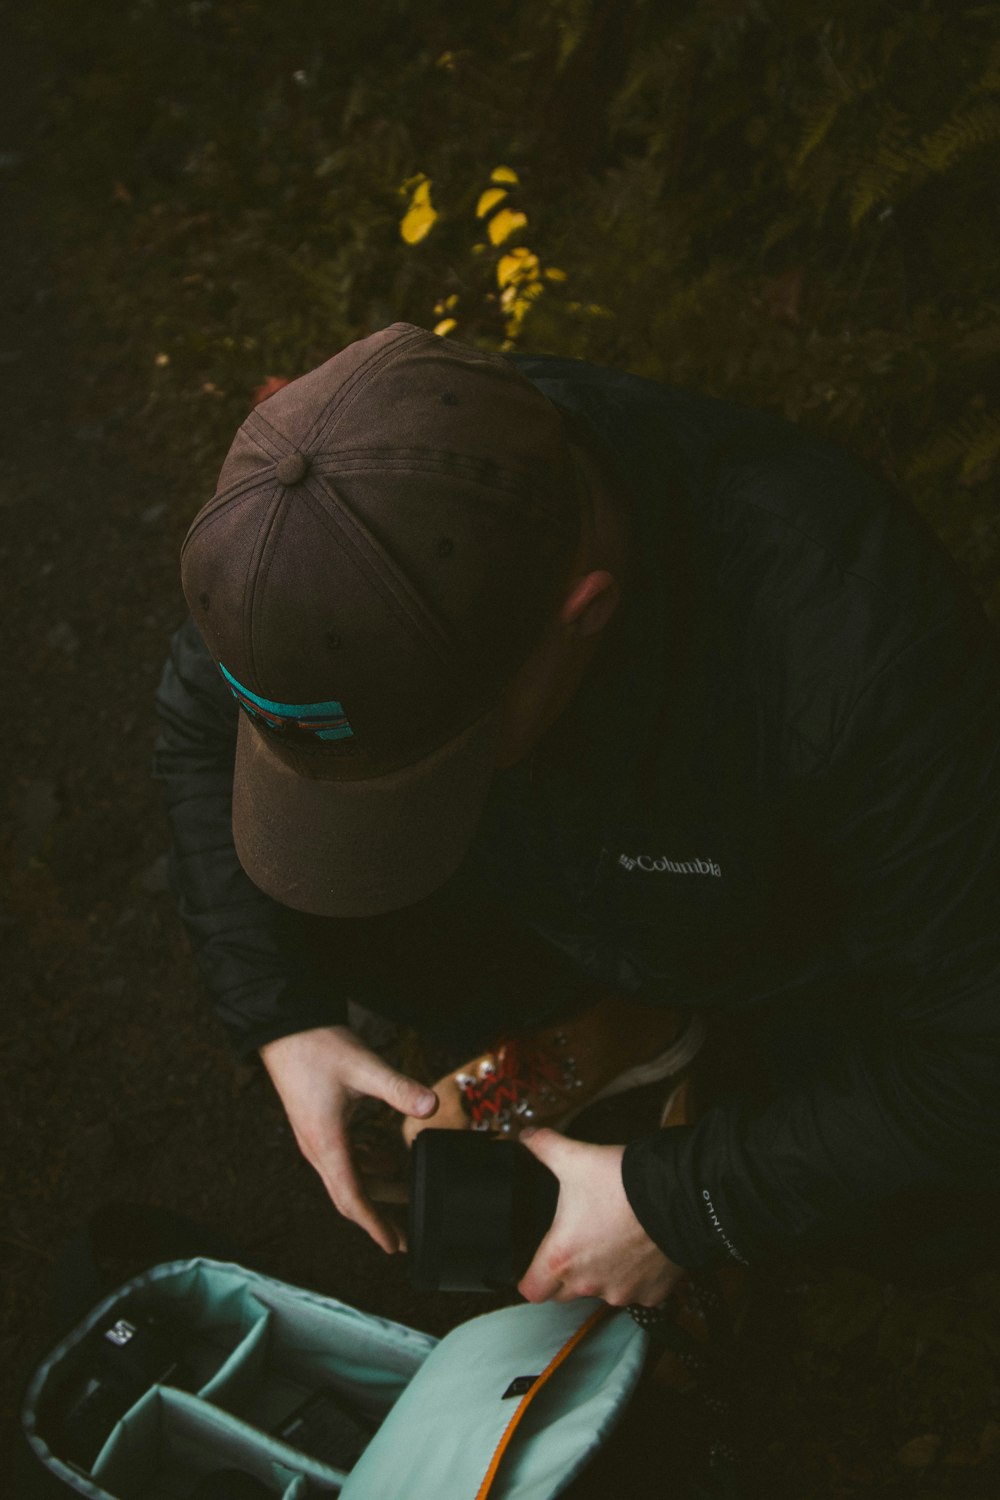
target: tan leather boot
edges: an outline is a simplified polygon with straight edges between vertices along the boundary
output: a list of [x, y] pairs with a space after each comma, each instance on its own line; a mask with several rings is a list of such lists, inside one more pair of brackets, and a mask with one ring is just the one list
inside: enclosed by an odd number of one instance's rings
[[403, 1136], [409, 1145], [422, 1129], [471, 1129], [515, 1136], [525, 1125], [564, 1127], [588, 1105], [616, 1094], [663, 1080], [679, 1080], [701, 1046], [707, 1028], [702, 1017], [678, 1010], [647, 1007], [618, 994], [600, 999], [587, 1010], [558, 1024], [501, 1038], [489, 1049], [434, 1084], [440, 1103], [437, 1112], [427, 1120], [405, 1118]]

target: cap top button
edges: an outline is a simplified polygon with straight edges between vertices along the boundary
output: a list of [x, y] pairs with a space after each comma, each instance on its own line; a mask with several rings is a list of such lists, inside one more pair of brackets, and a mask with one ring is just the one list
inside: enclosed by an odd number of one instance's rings
[[301, 481], [305, 476], [309, 467], [309, 461], [306, 456], [298, 452], [294, 452], [287, 455], [277, 463], [275, 470], [275, 478], [283, 485], [293, 485]]

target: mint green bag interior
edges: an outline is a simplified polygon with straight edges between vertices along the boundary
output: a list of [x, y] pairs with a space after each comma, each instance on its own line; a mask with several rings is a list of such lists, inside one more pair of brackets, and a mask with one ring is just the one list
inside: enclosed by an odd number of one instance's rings
[[[564, 1490], [608, 1435], [629, 1399], [644, 1364], [647, 1337], [623, 1311], [594, 1318], [603, 1305], [593, 1300], [510, 1307], [465, 1322], [442, 1340], [230, 1264], [197, 1258], [153, 1267], [108, 1296], [38, 1367], [27, 1391], [22, 1419], [29, 1442], [40, 1461], [71, 1489], [94, 1500], [183, 1500], [204, 1475], [229, 1467], [249, 1472], [278, 1500], [304, 1500], [333, 1495], [359, 1500], [476, 1500], [516, 1413], [518, 1417], [487, 1490], [492, 1500], [548, 1500]], [[95, 1330], [152, 1312], [184, 1329], [183, 1358], [189, 1390], [154, 1384], [117, 1422], [89, 1469], [83, 1470], [60, 1453], [59, 1432], [45, 1417], [54, 1391], [79, 1377]], [[376, 1430], [350, 1472], [331, 1467], [273, 1435], [293, 1409], [321, 1389], [345, 1396]], [[560, 1360], [560, 1353], [590, 1319], [591, 1325]]]

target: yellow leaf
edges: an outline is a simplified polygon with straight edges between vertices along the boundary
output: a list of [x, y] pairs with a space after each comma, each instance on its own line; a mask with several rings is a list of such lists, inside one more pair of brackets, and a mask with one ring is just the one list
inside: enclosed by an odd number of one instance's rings
[[449, 51], [445, 51], [440, 55], [436, 61], [435, 66], [446, 70], [453, 71], [455, 67], [455, 57], [453, 52]]
[[429, 182], [427, 175], [423, 173], [418, 173], [405, 180], [403, 184], [399, 187], [398, 191], [401, 196], [405, 197], [420, 185]]
[[538, 257], [525, 247], [517, 247], [501, 257], [496, 268], [498, 286], [502, 288], [512, 282], [518, 282], [537, 278], [539, 266]]
[[572, 301], [566, 304], [569, 311], [581, 313], [588, 316], [610, 318], [614, 317], [614, 312], [597, 304], [589, 304], [585, 305], [576, 301]]
[[450, 333], [457, 325], [456, 319], [451, 318], [447, 318], [436, 324], [432, 330], [434, 334], [443, 337]]
[[400, 231], [403, 238], [409, 244], [418, 243], [427, 235], [438, 216], [430, 201], [430, 180], [425, 178], [415, 189], [409, 210], [401, 222]]
[[445, 309], [450, 310], [456, 307], [459, 300], [458, 294], [450, 294], [445, 300]]
[[518, 298], [514, 303], [505, 324], [505, 332], [509, 335], [516, 335], [523, 323], [530, 304]]
[[415, 244], [419, 242], [428, 234], [436, 219], [437, 215], [433, 208], [419, 207], [410, 210], [401, 222], [400, 229], [403, 240], [410, 244]]
[[490, 240], [495, 246], [502, 243], [518, 230], [527, 225], [527, 216], [523, 213], [504, 208], [497, 211], [488, 223], [488, 232]]
[[493, 169], [489, 180], [493, 183], [504, 183], [510, 185], [519, 185], [519, 180], [518, 175], [513, 170], [506, 166], [501, 165]]
[[526, 307], [533, 300], [544, 291], [543, 283], [536, 281], [516, 285], [512, 284], [505, 287], [500, 296], [500, 305], [506, 309], [517, 306], [521, 302]]
[[476, 207], [476, 217], [483, 218], [490, 210], [507, 197], [506, 190], [494, 188], [485, 191], [481, 194]]
[[557, 268], [551, 267], [545, 269], [544, 276], [551, 281], [564, 282], [567, 280], [567, 274], [564, 270]]

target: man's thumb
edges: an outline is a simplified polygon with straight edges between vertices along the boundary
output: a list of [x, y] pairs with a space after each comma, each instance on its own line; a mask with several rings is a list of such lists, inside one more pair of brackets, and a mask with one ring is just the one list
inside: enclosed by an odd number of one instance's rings
[[528, 1127], [521, 1131], [518, 1138], [535, 1157], [554, 1172], [558, 1170], [557, 1165], [565, 1154], [565, 1149], [570, 1143], [566, 1136], [549, 1127]]
[[404, 1075], [392, 1072], [389, 1076], [382, 1096], [386, 1102], [401, 1113], [416, 1117], [425, 1118], [436, 1112], [439, 1102], [436, 1093]]
[[352, 1086], [359, 1092], [379, 1099], [402, 1114], [425, 1118], [435, 1112], [439, 1102], [435, 1093], [424, 1085], [392, 1068], [375, 1054], [364, 1053], [359, 1059], [357, 1068], [350, 1080]]

